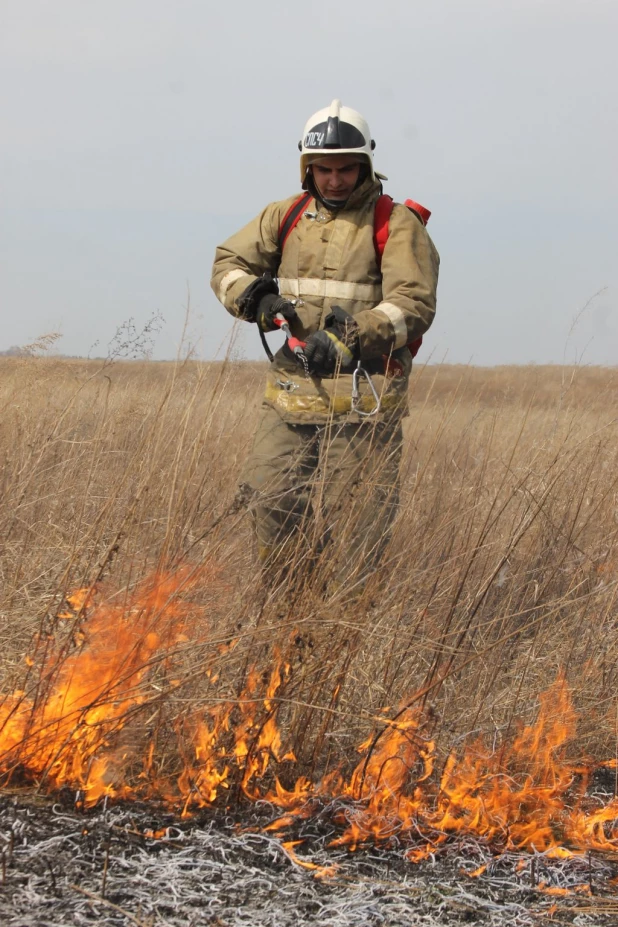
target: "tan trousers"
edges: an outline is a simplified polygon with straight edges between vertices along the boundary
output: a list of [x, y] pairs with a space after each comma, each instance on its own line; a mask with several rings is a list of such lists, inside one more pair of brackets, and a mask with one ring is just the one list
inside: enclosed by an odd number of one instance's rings
[[401, 423], [374, 423], [369, 420], [361, 424], [293, 425], [287, 423], [267, 405], [262, 408], [251, 454], [245, 468], [244, 479], [255, 495], [255, 521], [259, 558], [266, 567], [283, 568], [307, 556], [314, 559], [327, 548], [339, 581], [362, 579], [374, 569], [384, 550], [398, 503], [398, 474], [401, 455]]

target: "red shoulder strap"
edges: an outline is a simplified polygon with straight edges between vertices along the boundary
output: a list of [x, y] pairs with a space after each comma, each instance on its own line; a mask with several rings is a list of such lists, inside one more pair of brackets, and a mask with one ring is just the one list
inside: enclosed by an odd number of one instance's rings
[[[387, 195], [381, 195], [376, 202], [374, 217], [374, 243], [378, 265], [380, 267], [382, 257], [389, 233], [389, 223], [394, 204], [392, 198]], [[408, 199], [404, 204], [418, 216], [425, 226], [431, 215], [430, 211], [415, 201]], [[406, 345], [414, 359], [422, 344], [422, 336]]]
[[419, 217], [425, 226], [426, 226], [431, 215], [431, 211], [417, 202], [410, 199], [406, 199], [404, 204]]
[[281, 252], [290, 233], [297, 224], [306, 208], [313, 198], [312, 194], [305, 192], [298, 197], [292, 204], [286, 213], [281, 223], [278, 236], [279, 248]]
[[389, 233], [389, 222], [394, 204], [390, 196], [383, 194], [378, 199], [376, 203], [374, 215], [374, 244], [378, 265], [380, 266], [382, 257]]

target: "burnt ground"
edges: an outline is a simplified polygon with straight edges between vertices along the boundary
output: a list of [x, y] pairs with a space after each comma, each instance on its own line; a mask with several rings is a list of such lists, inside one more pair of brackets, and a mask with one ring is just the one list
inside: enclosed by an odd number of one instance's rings
[[[618, 859], [592, 854], [582, 859], [551, 861], [542, 854], [508, 854], [495, 859], [481, 843], [468, 839], [451, 843], [438, 858], [416, 865], [405, 860], [403, 848], [348, 850], [326, 846], [337, 834], [326, 813], [298, 826], [294, 836], [304, 842], [294, 848], [304, 862], [337, 867], [330, 877], [302, 867], [277, 837], [259, 829], [273, 815], [270, 808], [246, 808], [241, 820], [213, 812], [184, 822], [155, 807], [135, 803], [84, 812], [62, 797], [55, 801], [6, 794], [0, 798], [0, 923], [5, 927], [63, 927], [94, 924], [151, 927], [297, 927], [314, 924], [336, 927], [443, 927], [450, 925], [533, 927], [556, 925], [618, 925], [618, 886], [610, 884], [618, 872]], [[487, 870], [477, 878], [466, 875], [487, 862]], [[547, 894], [550, 887], [571, 890], [567, 895]]]

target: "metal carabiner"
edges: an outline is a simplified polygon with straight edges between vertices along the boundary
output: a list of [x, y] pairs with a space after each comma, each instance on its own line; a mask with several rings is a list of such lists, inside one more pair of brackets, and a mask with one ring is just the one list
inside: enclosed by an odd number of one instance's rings
[[[351, 409], [359, 415], [365, 417], [370, 417], [379, 413], [381, 406], [381, 399], [367, 370], [361, 366], [360, 359], [352, 375], [352, 384]], [[369, 412], [362, 411], [357, 407], [360, 400], [359, 381], [359, 377], [365, 377], [375, 401], [375, 407]]]

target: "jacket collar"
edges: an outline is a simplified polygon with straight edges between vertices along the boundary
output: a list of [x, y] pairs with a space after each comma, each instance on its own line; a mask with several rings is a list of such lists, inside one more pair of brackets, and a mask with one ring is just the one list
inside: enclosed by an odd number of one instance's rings
[[369, 176], [358, 188], [353, 191], [343, 207], [336, 209], [329, 209], [319, 198], [317, 201], [322, 210], [332, 216], [342, 214], [352, 209], [357, 209], [362, 205], [376, 201], [382, 192], [382, 185], [379, 180], [373, 180]]

